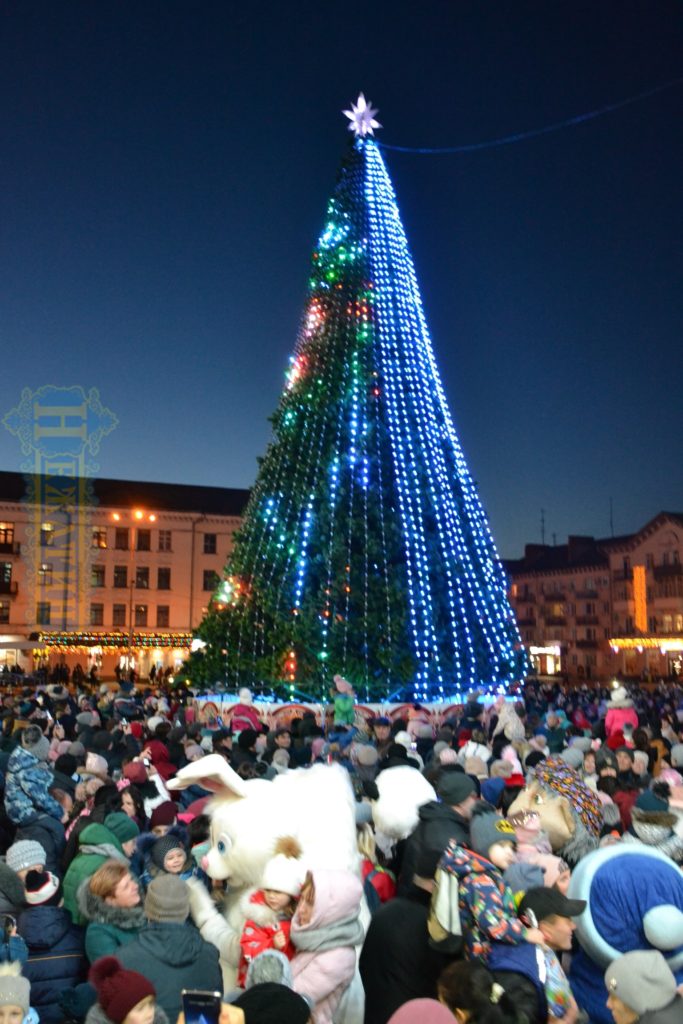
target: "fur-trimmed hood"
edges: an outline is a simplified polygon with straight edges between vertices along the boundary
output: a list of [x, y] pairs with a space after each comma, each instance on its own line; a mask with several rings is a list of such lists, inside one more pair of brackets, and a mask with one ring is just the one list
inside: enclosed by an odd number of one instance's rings
[[10, 869], [4, 861], [0, 861], [0, 912], [12, 912], [25, 906], [25, 891], [23, 882], [15, 872]]
[[82, 916], [90, 923], [95, 923], [107, 924], [123, 930], [137, 931], [147, 923], [142, 903], [132, 908], [125, 908], [112, 905], [90, 891], [89, 886], [90, 878], [83, 880], [77, 892], [77, 903]]
[[239, 901], [239, 907], [241, 912], [246, 920], [251, 920], [260, 927], [264, 927], [271, 926], [276, 927], [280, 921], [279, 915], [265, 904], [262, 889], [252, 888], [242, 895]]

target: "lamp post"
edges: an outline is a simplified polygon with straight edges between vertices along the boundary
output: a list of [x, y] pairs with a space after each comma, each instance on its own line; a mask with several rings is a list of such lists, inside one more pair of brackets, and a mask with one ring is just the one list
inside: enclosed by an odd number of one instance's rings
[[117, 523], [121, 522], [124, 517], [129, 516], [132, 520], [132, 525], [128, 527], [129, 535], [129, 569], [130, 573], [129, 586], [128, 632], [127, 655], [126, 659], [128, 673], [133, 669], [134, 594], [136, 586], [136, 567], [134, 563], [134, 553], [136, 549], [140, 526], [143, 522], [156, 523], [157, 516], [142, 509], [137, 508], [127, 513], [113, 512], [112, 519]]

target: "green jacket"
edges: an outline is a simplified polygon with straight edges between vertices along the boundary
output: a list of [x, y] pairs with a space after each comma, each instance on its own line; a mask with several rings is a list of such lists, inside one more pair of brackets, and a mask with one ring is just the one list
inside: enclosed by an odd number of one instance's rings
[[141, 903], [131, 908], [112, 906], [91, 892], [87, 878], [81, 885], [77, 894], [78, 907], [83, 918], [88, 922], [85, 939], [85, 949], [88, 959], [91, 964], [103, 956], [117, 955], [119, 948], [136, 938], [147, 923]]
[[107, 827], [99, 823], [94, 823], [84, 828], [79, 837], [79, 851], [69, 866], [63, 880], [64, 907], [69, 911], [75, 924], [81, 925], [86, 923], [78, 904], [77, 894], [82, 883], [93, 875], [97, 869], [109, 859], [115, 859], [128, 863], [119, 840]]

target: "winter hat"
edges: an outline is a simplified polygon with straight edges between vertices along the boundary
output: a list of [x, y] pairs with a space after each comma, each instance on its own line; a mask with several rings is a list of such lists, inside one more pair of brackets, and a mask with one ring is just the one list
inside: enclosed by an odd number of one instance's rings
[[610, 994], [614, 994], [639, 1016], [649, 1012], [654, 1012], [665, 1008], [674, 1000], [677, 990], [677, 982], [661, 952], [657, 950], [631, 951], [612, 962], [605, 973], [605, 984]]
[[492, 762], [489, 767], [489, 773], [491, 778], [500, 778], [504, 779], [509, 777], [513, 772], [512, 764], [508, 761], [503, 759], [499, 759]]
[[354, 689], [350, 683], [340, 675], [334, 675], [333, 681], [338, 692], [342, 694], [354, 695]]
[[441, 772], [436, 785], [436, 792], [441, 801], [452, 806], [460, 804], [468, 797], [476, 792], [476, 786], [474, 781], [470, 776], [459, 770], [452, 770], [446, 769]]
[[76, 717], [76, 729], [77, 733], [82, 733], [85, 729], [93, 726], [95, 722], [95, 715], [90, 711], [81, 711]]
[[598, 772], [606, 768], [611, 768], [616, 770], [617, 766], [616, 757], [614, 753], [607, 748], [603, 747], [595, 753], [595, 761]]
[[481, 797], [492, 806], [497, 807], [505, 787], [504, 779], [500, 778], [489, 778], [482, 783], [481, 788]]
[[138, 721], [134, 721], [130, 723], [130, 733], [136, 740], [141, 741], [143, 734], [143, 726], [142, 722]]
[[487, 767], [484, 761], [479, 757], [473, 756], [467, 758], [465, 762], [465, 772], [470, 775], [473, 775], [480, 779], [487, 779], [488, 777]]
[[394, 738], [394, 742], [402, 746], [407, 750], [411, 750], [412, 740], [410, 735], [406, 730], [401, 730], [395, 734]]
[[377, 764], [379, 756], [377, 748], [369, 744], [356, 744], [353, 749], [353, 755], [357, 764], [366, 767], [371, 767]]
[[572, 768], [578, 771], [583, 764], [584, 756], [582, 751], [576, 746], [572, 745], [572, 746], [562, 751], [559, 756], [564, 762]]
[[113, 812], [106, 816], [104, 820], [104, 826], [114, 834], [121, 844], [137, 838], [140, 834], [139, 828], [135, 821], [126, 814], [122, 812]]
[[634, 759], [634, 749], [621, 744], [620, 746], [615, 749], [615, 755], [619, 753], [626, 754], [629, 758], [633, 765]]
[[628, 694], [626, 690], [623, 686], [617, 686], [612, 692], [612, 696], [610, 701], [608, 701], [608, 707], [620, 707], [625, 705], [630, 706], [630, 702]]
[[249, 988], [234, 1001], [233, 1005], [243, 1010], [246, 1024], [307, 1024], [311, 1015], [311, 1007], [303, 997], [285, 985], [271, 982], [264, 982]]
[[499, 842], [508, 842], [515, 844], [515, 831], [510, 822], [486, 810], [485, 812], [473, 815], [470, 824], [470, 847], [482, 856], [487, 857], [491, 846]]
[[29, 871], [25, 881], [26, 901], [29, 906], [42, 905], [57, 905], [61, 896], [60, 879], [48, 871]]
[[672, 746], [670, 753], [670, 760], [672, 768], [678, 768], [683, 767], [683, 743], [677, 743]]
[[84, 768], [81, 774], [92, 775], [101, 778], [107, 778], [109, 770], [108, 763], [104, 757], [90, 750], [87, 754]]
[[36, 725], [26, 726], [22, 733], [21, 740], [21, 746], [28, 752], [32, 754], [41, 762], [46, 762], [49, 756], [50, 744], [48, 739], [43, 734], [42, 730]]
[[154, 715], [149, 718], [147, 722], [147, 726], [150, 733], [153, 735], [155, 731], [158, 726], [164, 723], [165, 719], [158, 715]]
[[290, 759], [289, 751], [282, 749], [278, 749], [273, 753], [272, 764], [278, 772], [285, 770], [289, 767]]
[[24, 885], [20, 877], [5, 864], [4, 861], [0, 860], [0, 898], [4, 907], [8, 909], [10, 913], [23, 907], [25, 903], [25, 894]]
[[415, 1024], [419, 1022], [423, 1024], [453, 1024], [454, 1014], [448, 1007], [432, 998], [419, 998], [409, 1000], [397, 1009], [388, 1020], [387, 1024]]
[[110, 734], [105, 730], [100, 730], [94, 734], [89, 744], [90, 749], [98, 753], [104, 754], [111, 748], [113, 740]]
[[446, 747], [445, 749], [442, 749], [438, 757], [438, 761], [440, 765], [448, 765], [457, 763], [457, 752], [450, 747]]
[[82, 742], [78, 741], [75, 741], [70, 744], [67, 754], [77, 759], [82, 759], [85, 755], [85, 748]]
[[526, 784], [526, 780], [523, 774], [515, 772], [504, 780], [504, 784], [506, 788], [518, 788], [523, 789]]
[[45, 868], [47, 856], [45, 851], [41, 844], [34, 840], [21, 840], [16, 842], [8, 848], [6, 855], [6, 862], [8, 867], [16, 873], [27, 868], [38, 865], [43, 868]]
[[532, 749], [524, 760], [524, 765], [527, 770], [533, 768], [542, 761], [544, 760], [546, 755], [541, 750]]
[[246, 705], [250, 705], [252, 702], [252, 694], [248, 687], [241, 687], [238, 692], [238, 696], [239, 702]]
[[142, 762], [131, 762], [123, 768], [123, 777], [132, 784], [138, 786], [144, 784], [148, 778], [146, 769]]
[[635, 806], [638, 810], [649, 813], [664, 813], [668, 812], [668, 803], [650, 790], [645, 790], [636, 798]]
[[21, 962], [5, 962], [0, 965], [0, 1006], [19, 1006], [25, 1015], [29, 1013], [30, 999], [30, 981], [21, 975]]
[[[187, 884], [176, 875], [165, 874], [157, 877], [152, 880], [148, 888], [144, 903], [145, 914], [150, 922], [173, 923], [185, 924], [190, 912], [189, 897], [189, 890]], [[166, 838], [158, 842], [164, 842]]]
[[158, 826], [173, 826], [177, 819], [178, 807], [172, 800], [167, 800], [158, 805], [153, 811], [150, 820], [150, 830]]
[[184, 844], [178, 835], [169, 834], [159, 838], [153, 843], [151, 851], [151, 857], [153, 862], [158, 868], [163, 869], [166, 857], [172, 850], [179, 849], [186, 853]]
[[571, 739], [571, 747], [576, 748], [585, 754], [587, 752], [591, 750], [592, 742], [591, 737], [581, 736], [576, 736]]
[[253, 747], [258, 738], [258, 734], [255, 729], [248, 728], [241, 731], [238, 738], [238, 745], [241, 750], [246, 751]]
[[105, 1015], [115, 1024], [121, 1024], [135, 1006], [147, 997], [156, 997], [156, 990], [150, 981], [141, 974], [135, 971], [124, 969], [119, 960], [111, 956], [105, 956], [96, 961], [91, 967], [88, 979], [97, 992], [97, 1000]]
[[305, 871], [300, 859], [302, 852], [300, 845], [295, 838], [288, 836], [278, 840], [275, 846], [274, 855], [266, 864], [263, 871], [261, 882], [261, 888], [282, 892], [294, 897], [298, 897], [305, 877]]
[[198, 760], [200, 758], [204, 756], [204, 750], [197, 743], [190, 743], [185, 748], [185, 754], [188, 761]]
[[267, 948], [259, 954], [248, 964], [244, 988], [247, 990], [257, 985], [268, 983], [274, 983], [286, 986], [291, 989], [293, 982], [290, 961], [283, 953], [273, 948]]
[[647, 772], [649, 761], [649, 757], [647, 752], [639, 750], [634, 750], [633, 755], [635, 769], [643, 774]]

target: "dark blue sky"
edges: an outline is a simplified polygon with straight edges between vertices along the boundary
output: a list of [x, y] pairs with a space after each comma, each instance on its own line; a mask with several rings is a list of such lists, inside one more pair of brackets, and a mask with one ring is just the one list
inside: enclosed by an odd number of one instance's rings
[[[22, 388], [49, 384], [95, 386], [121, 423], [103, 445], [99, 465], [104, 476], [234, 486], [251, 485], [298, 328], [311, 254], [346, 141], [346, 122], [339, 112], [361, 89], [380, 109], [381, 141], [411, 146], [455, 146], [538, 127], [642, 92], [683, 74], [683, 4], [678, 0], [425, 0], [421, 3], [219, 2], [6, 0], [0, 16], [0, 332], [4, 412], [17, 403]], [[613, 497], [615, 532], [633, 530], [662, 508], [683, 510], [682, 277], [683, 87], [679, 86], [582, 126], [518, 144], [459, 156], [386, 155], [415, 259], [435, 348], [458, 431], [503, 556], [517, 556], [526, 540], [540, 540], [540, 508], [545, 508], [547, 534], [609, 533], [609, 497]], [[18, 469], [21, 458], [16, 439], [1, 431], [0, 468]]]

